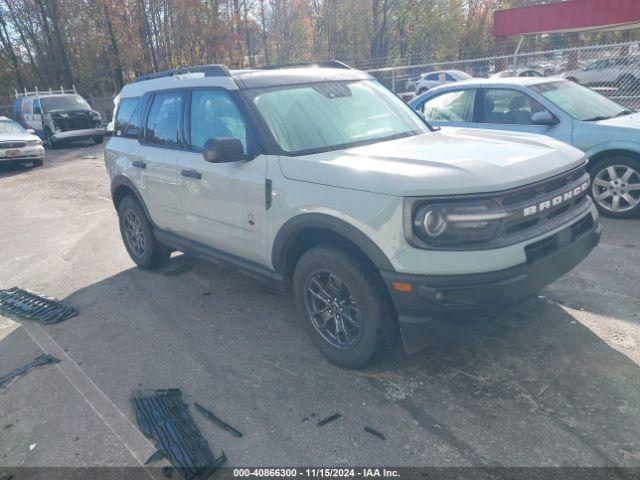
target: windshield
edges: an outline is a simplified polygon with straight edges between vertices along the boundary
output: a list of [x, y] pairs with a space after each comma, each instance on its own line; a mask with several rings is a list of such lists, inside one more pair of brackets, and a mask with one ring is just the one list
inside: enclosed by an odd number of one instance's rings
[[0, 134], [26, 133], [26, 131], [23, 127], [16, 123], [12, 121], [8, 120], [0, 120]]
[[534, 85], [531, 88], [541, 94], [550, 101], [576, 119], [584, 121], [592, 121], [606, 119], [631, 113], [629, 110], [602, 95], [575, 83], [567, 81], [558, 81]]
[[44, 97], [40, 98], [42, 108], [44, 112], [51, 113], [59, 111], [90, 110], [92, 109], [83, 98], [78, 95], [60, 95], [58, 96]]
[[299, 154], [333, 150], [374, 142], [415, 135], [429, 131], [427, 125], [407, 106], [389, 91], [376, 82], [368, 81], [324, 82], [251, 90], [249, 94], [277, 143], [283, 151], [294, 154]]

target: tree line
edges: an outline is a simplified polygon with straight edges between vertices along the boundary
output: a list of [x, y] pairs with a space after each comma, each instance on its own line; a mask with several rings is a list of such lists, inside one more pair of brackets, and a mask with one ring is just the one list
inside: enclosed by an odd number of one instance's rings
[[80, 92], [96, 96], [111, 95], [137, 75], [192, 64], [224, 63], [231, 68], [245, 68], [328, 59], [338, 59], [362, 68], [372, 68], [390, 65], [402, 58], [403, 63], [445, 61], [491, 55], [493, 50], [491, 28], [494, 9], [544, 2], [540, 0], [0, 0], [0, 103], [10, 103], [14, 89], [43, 89], [76, 86]]

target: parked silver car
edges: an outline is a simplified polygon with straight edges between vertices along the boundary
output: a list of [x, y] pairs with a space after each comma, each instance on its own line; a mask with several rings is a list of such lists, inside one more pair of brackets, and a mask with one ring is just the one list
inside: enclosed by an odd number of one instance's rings
[[572, 144], [585, 152], [590, 159], [589, 169], [592, 179], [591, 194], [602, 213], [614, 217], [630, 217], [640, 214], [640, 115], [590, 89], [560, 78], [521, 77], [498, 79], [476, 79], [435, 88], [410, 101], [409, 105], [423, 114], [428, 121], [435, 125], [449, 125], [476, 128], [508, 130], [544, 134]]
[[31, 163], [35, 167], [42, 165], [45, 154], [41, 139], [35, 135], [33, 130], [27, 130], [14, 121], [4, 116], [0, 116], [0, 162], [17, 162], [22, 163], [26, 162]]

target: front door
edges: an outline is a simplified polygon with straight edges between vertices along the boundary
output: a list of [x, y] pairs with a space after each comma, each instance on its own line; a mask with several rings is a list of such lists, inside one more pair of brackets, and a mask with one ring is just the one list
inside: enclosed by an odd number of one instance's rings
[[[185, 115], [185, 136], [191, 150], [180, 155], [177, 167], [181, 198], [189, 236], [193, 240], [227, 253], [239, 256], [266, 265], [267, 252], [265, 223], [266, 219], [265, 193], [266, 155], [254, 155], [255, 147], [243, 115], [233, 97], [225, 89], [195, 89], [190, 93], [189, 106]], [[236, 137], [243, 143], [245, 158], [241, 161], [224, 163], [210, 163], [204, 160], [202, 150], [207, 140], [217, 137]]]

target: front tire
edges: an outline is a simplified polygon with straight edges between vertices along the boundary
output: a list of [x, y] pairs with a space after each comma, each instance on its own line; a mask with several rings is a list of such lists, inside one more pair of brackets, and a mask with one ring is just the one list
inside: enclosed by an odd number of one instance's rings
[[387, 348], [392, 345], [395, 332], [391, 301], [385, 287], [376, 271], [362, 261], [335, 248], [323, 247], [316, 247], [304, 253], [297, 263], [293, 278], [293, 294], [300, 322], [314, 344], [333, 364], [350, 369], [359, 369], [381, 358]]
[[121, 200], [118, 209], [119, 222], [121, 235], [127, 251], [132, 259], [140, 268], [147, 269], [152, 269], [163, 265], [167, 263], [170, 257], [170, 250], [158, 242], [153, 233], [153, 228], [144, 211], [139, 202], [131, 196], [127, 196]]
[[45, 129], [44, 135], [45, 134], [44, 142], [47, 147], [51, 149], [56, 149], [58, 146], [57, 142], [53, 139], [53, 137], [52, 133], [49, 129]]
[[32, 165], [34, 167], [41, 167], [43, 164], [43, 159], [33, 160]]
[[591, 171], [591, 195], [598, 209], [603, 215], [615, 218], [630, 218], [640, 215], [640, 159], [624, 156], [612, 156], [595, 163]]

